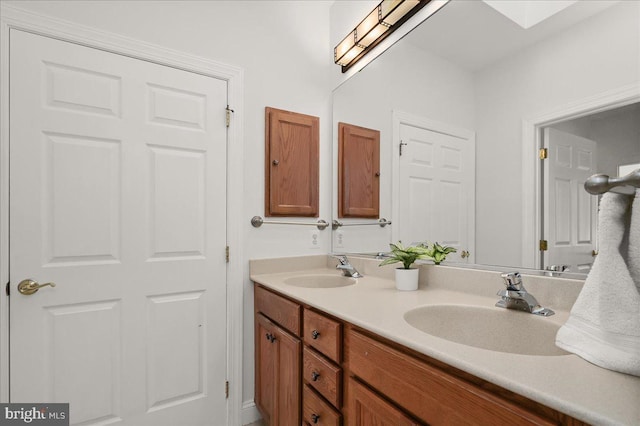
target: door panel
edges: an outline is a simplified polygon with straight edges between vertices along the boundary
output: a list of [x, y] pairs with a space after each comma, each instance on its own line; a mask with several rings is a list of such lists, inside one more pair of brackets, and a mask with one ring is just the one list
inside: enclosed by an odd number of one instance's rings
[[[70, 402], [71, 424], [113, 422], [128, 424], [208, 424], [225, 416], [226, 340], [226, 131], [224, 123], [227, 87], [224, 81], [44, 37], [12, 30], [10, 60], [10, 156], [11, 399], [17, 402]], [[58, 284], [28, 296], [18, 293], [17, 283], [26, 278]]]
[[[400, 128], [401, 145], [399, 167], [399, 220], [397, 226], [399, 239], [406, 244], [414, 242], [434, 241], [458, 248], [458, 254], [448, 257], [457, 262], [473, 262], [474, 211], [475, 197], [474, 180], [475, 176], [474, 139], [471, 133], [465, 132], [458, 134], [444, 132], [435, 128], [432, 129], [401, 123]], [[471, 257], [462, 258], [459, 254], [464, 251], [471, 251]]]
[[597, 142], [551, 128], [545, 128], [544, 133], [545, 144], [548, 148], [548, 158], [544, 162], [544, 176], [548, 190], [544, 195], [545, 216], [544, 235], [548, 242], [548, 251], [543, 252], [543, 263], [545, 267], [552, 265], [567, 265], [571, 272], [588, 272], [593, 262], [592, 251], [596, 249], [597, 198], [584, 191], [584, 181], [597, 172]]

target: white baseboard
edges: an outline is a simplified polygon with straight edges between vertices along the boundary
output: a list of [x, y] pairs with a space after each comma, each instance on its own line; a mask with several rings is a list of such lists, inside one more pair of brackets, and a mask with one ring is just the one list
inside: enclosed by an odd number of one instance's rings
[[247, 400], [242, 403], [242, 411], [241, 413], [242, 425], [247, 425], [251, 423], [255, 422], [261, 419], [261, 416], [257, 408], [253, 399], [251, 400]]

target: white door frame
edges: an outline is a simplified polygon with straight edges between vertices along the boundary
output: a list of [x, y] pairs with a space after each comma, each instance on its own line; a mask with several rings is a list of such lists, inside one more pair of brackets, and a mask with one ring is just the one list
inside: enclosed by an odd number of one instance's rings
[[228, 131], [227, 186], [227, 243], [231, 248], [231, 254], [227, 269], [227, 378], [230, 384], [227, 412], [228, 425], [241, 424], [242, 391], [243, 299], [244, 267], [243, 261], [241, 216], [243, 212], [242, 197], [229, 197], [229, 194], [243, 194], [243, 73], [242, 69], [137, 40], [23, 10], [3, 3], [0, 7], [0, 163], [0, 288], [0, 391], [0, 402], [9, 402], [9, 329], [8, 298], [5, 292], [5, 286], [9, 280], [9, 84], [9, 30], [14, 29], [21, 30], [106, 51], [227, 81], [228, 89], [228, 104], [235, 112]]
[[[469, 140], [472, 144], [471, 149], [471, 155], [473, 159], [473, 175], [475, 179], [476, 139], [475, 132], [462, 128], [443, 123], [401, 111], [394, 110], [392, 113], [392, 150], [391, 154], [392, 170], [392, 192], [399, 195], [400, 179], [400, 160], [398, 155], [395, 155], [399, 148], [400, 140], [400, 128], [402, 124], [423, 128]], [[473, 263], [475, 256], [475, 207], [476, 202], [475, 197], [475, 182], [474, 180], [472, 196], [468, 204], [468, 233], [467, 238], [468, 242], [468, 246], [467, 250], [471, 253], [470, 263]], [[392, 197], [392, 219], [397, 221], [400, 216], [400, 207], [398, 197]], [[397, 241], [399, 237], [398, 231], [399, 227], [392, 227], [392, 241]]]
[[[522, 266], [529, 268], [540, 268], [541, 257], [537, 242], [541, 239], [542, 232], [541, 221], [542, 212], [538, 208], [538, 201], [542, 195], [541, 180], [541, 170], [539, 166], [538, 151], [541, 145], [543, 127], [564, 121], [628, 105], [640, 101], [640, 85], [636, 83], [617, 88], [556, 107], [523, 120], [522, 125], [523, 132], [522, 143], [522, 224]], [[530, 184], [535, 181], [535, 185]]]

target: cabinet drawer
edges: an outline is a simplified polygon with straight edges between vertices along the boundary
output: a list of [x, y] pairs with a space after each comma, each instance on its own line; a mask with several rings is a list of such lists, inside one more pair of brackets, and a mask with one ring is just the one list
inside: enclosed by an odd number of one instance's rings
[[301, 307], [300, 305], [259, 286], [254, 287], [255, 295], [255, 310], [262, 313], [273, 321], [297, 336], [300, 336], [300, 327]]
[[393, 405], [383, 399], [356, 380], [352, 378], [349, 379], [348, 413], [347, 417], [349, 426], [389, 425], [398, 426], [420, 426]]
[[311, 349], [305, 347], [303, 351], [303, 377], [306, 382], [320, 393], [321, 395], [335, 406], [339, 408], [341, 404], [342, 384], [342, 370]]
[[315, 394], [315, 392], [308, 386], [304, 386], [303, 395], [303, 423], [320, 426], [340, 426], [342, 422], [341, 414]]
[[315, 312], [305, 308], [304, 313], [303, 339], [306, 344], [314, 348], [337, 363], [340, 363], [342, 355], [342, 326], [339, 322], [335, 321]]
[[432, 425], [453, 424], [530, 425], [551, 425], [550, 421], [526, 410], [514, 404], [432, 366], [360, 333], [350, 330], [347, 334], [347, 362], [353, 374], [420, 419]]

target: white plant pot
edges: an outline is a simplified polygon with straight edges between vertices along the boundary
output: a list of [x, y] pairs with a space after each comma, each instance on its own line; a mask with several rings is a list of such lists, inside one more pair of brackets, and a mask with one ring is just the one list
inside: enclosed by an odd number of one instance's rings
[[418, 289], [419, 272], [418, 268], [409, 269], [397, 268], [395, 271], [395, 278], [396, 288], [401, 291], [413, 291]]

